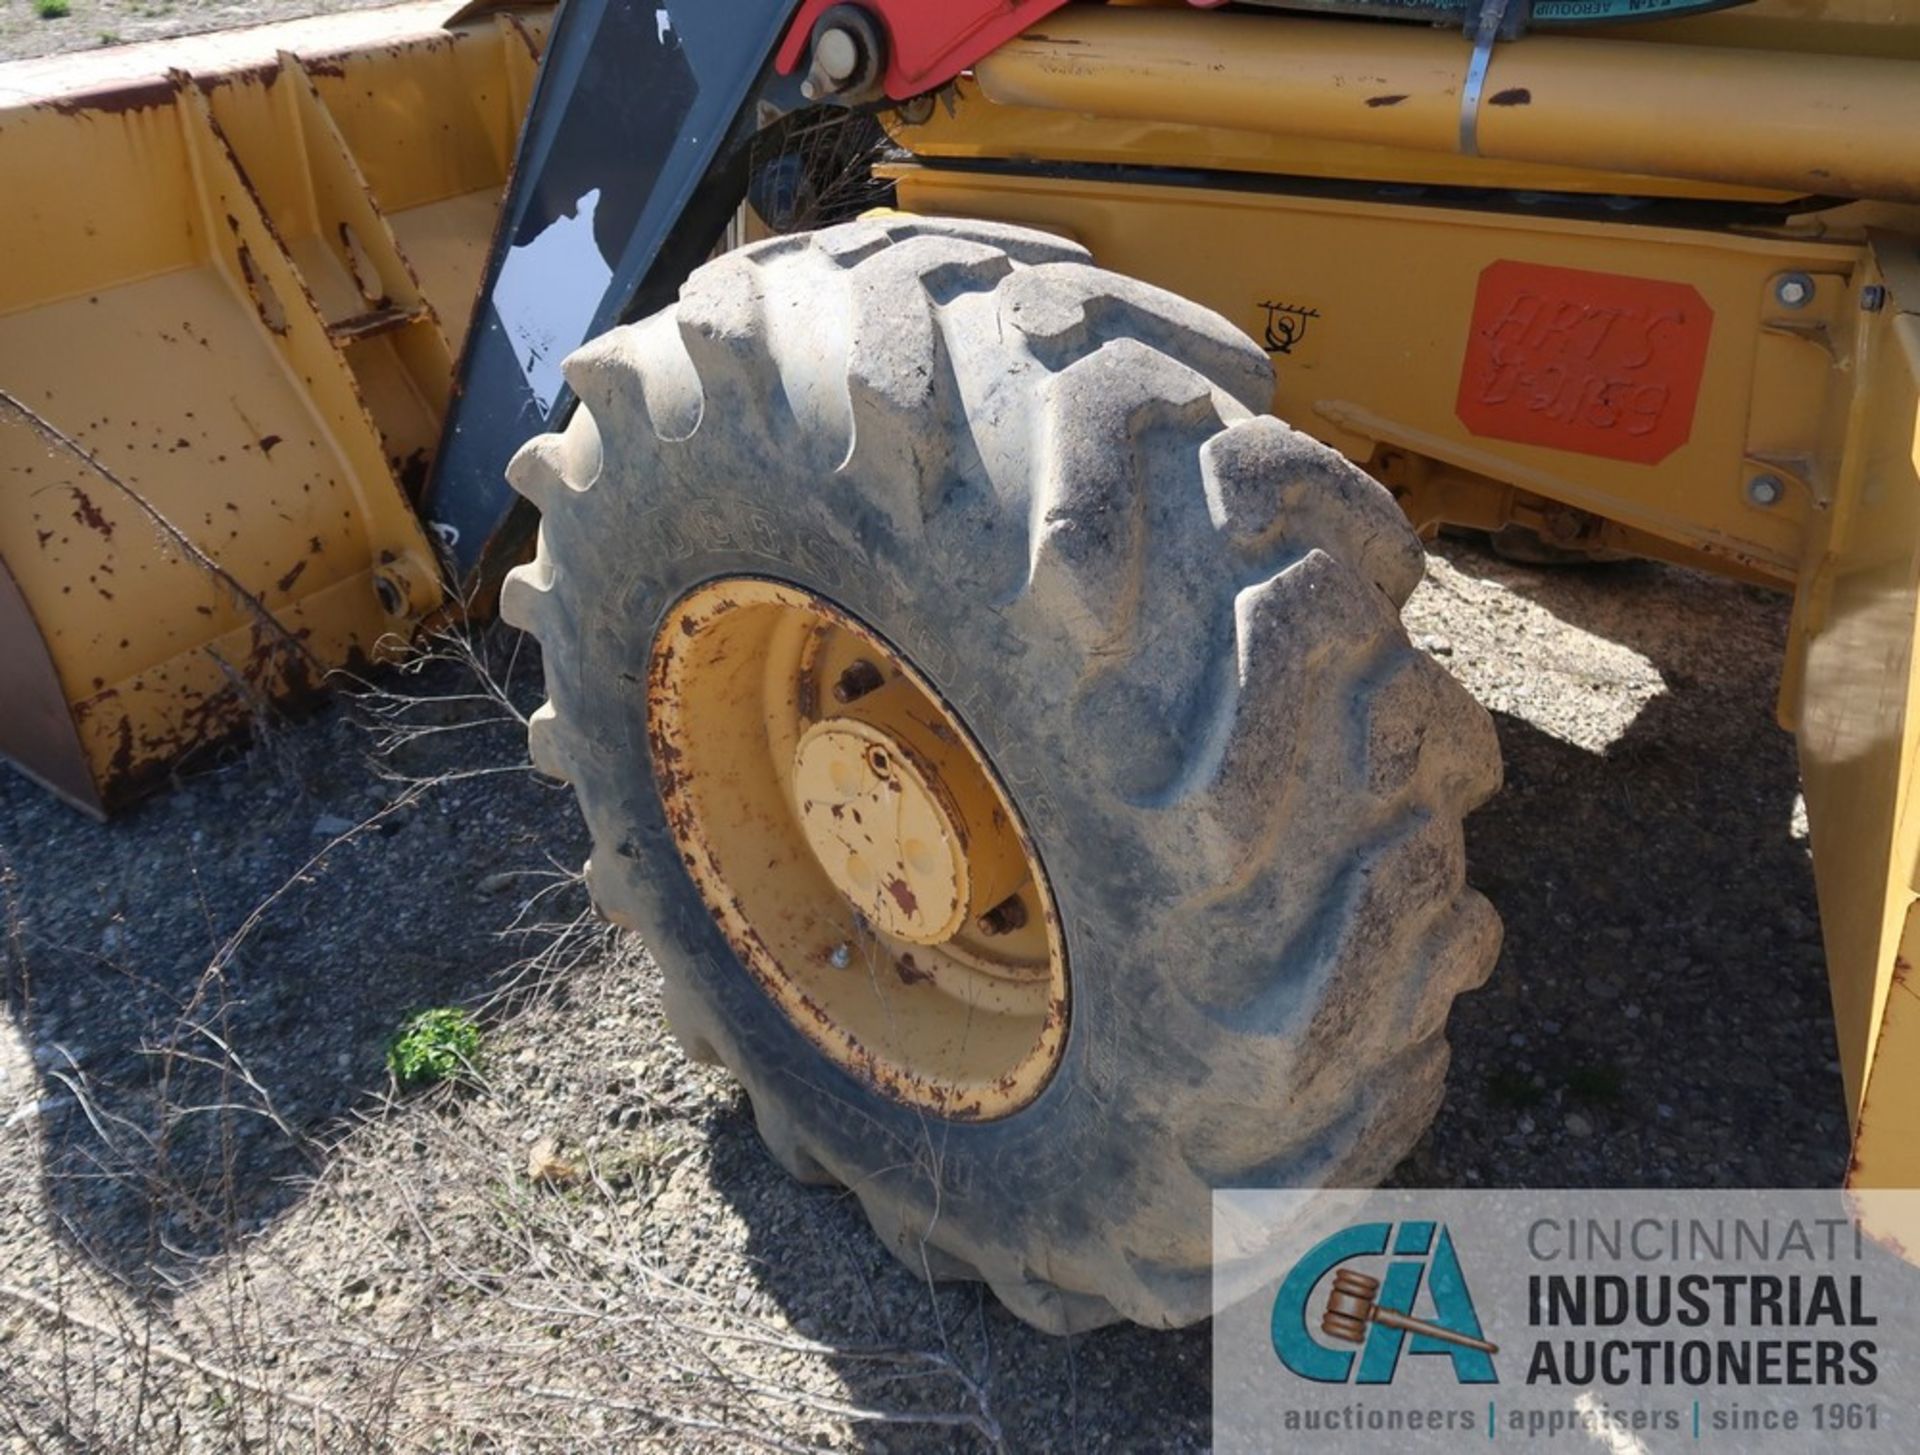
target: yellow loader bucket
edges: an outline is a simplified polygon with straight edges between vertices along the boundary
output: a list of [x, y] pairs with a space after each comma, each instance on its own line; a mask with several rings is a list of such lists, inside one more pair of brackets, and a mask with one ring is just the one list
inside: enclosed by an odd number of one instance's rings
[[546, 28], [545, 11], [460, 17], [453, 3], [417, 4], [0, 67], [0, 421], [0, 750], [72, 802], [100, 814], [168, 771], [185, 752], [242, 728], [263, 704], [312, 692], [328, 670], [369, 658], [443, 601], [442, 571], [413, 503], [431, 460]]

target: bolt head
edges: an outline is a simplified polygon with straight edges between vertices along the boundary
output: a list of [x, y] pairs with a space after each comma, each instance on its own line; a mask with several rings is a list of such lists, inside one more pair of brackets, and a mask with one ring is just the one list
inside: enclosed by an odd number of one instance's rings
[[1776, 299], [1783, 306], [1794, 309], [1804, 307], [1814, 297], [1815, 287], [1811, 278], [1803, 273], [1796, 272], [1784, 275], [1776, 281], [1774, 291]]
[[824, 31], [815, 43], [813, 59], [815, 68], [834, 83], [844, 83], [854, 76], [860, 65], [860, 46], [855, 37], [845, 29], [834, 27]]
[[884, 676], [874, 664], [863, 658], [854, 661], [840, 674], [831, 691], [836, 702], [843, 704], [850, 703], [879, 689], [885, 682]]
[[381, 607], [386, 614], [397, 617], [406, 613], [408, 602], [408, 595], [404, 583], [396, 576], [391, 573], [382, 572], [375, 575], [372, 583]]
[[1770, 507], [1779, 503], [1785, 496], [1785, 483], [1779, 476], [1771, 474], [1761, 474], [1749, 480], [1746, 491], [1749, 502], [1759, 507]]
[[975, 929], [983, 935], [996, 936], [1007, 934], [1024, 927], [1028, 919], [1026, 907], [1022, 899], [1016, 894], [1007, 898], [978, 917], [975, 922]]
[[1886, 299], [1886, 289], [1883, 285], [1873, 284], [1862, 288], [1860, 296], [1860, 308], [1866, 312], [1878, 312], [1884, 307]]

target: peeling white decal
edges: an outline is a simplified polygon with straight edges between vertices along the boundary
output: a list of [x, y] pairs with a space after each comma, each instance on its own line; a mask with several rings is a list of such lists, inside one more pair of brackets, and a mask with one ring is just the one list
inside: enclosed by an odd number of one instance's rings
[[512, 346], [523, 375], [543, 411], [550, 410], [563, 383], [559, 366], [567, 354], [585, 340], [595, 312], [612, 278], [612, 270], [601, 255], [594, 238], [593, 218], [602, 194], [597, 187], [576, 201], [571, 215], [560, 217], [529, 242], [507, 250], [493, 293], [493, 307]]
[[671, 32], [671, 18], [667, 9], [663, 6], [656, 9], [656, 19], [658, 30], [657, 38], [663, 45]]

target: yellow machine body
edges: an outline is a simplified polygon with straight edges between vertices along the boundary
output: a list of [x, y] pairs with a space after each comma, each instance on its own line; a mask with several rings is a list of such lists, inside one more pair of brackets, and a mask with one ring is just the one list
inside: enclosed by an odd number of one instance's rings
[[[1920, 987], [1907, 982], [1920, 943], [1915, 640], [1920, 594], [1920, 11], [1917, 0], [1760, 0], [1694, 19], [1525, 38], [1496, 46], [1479, 105], [1461, 105], [1472, 46], [1457, 33], [1360, 21], [1148, 7], [1066, 7], [984, 60], [937, 101], [889, 124], [912, 158], [892, 169], [902, 209], [1028, 224], [1073, 236], [1097, 261], [1207, 304], [1266, 343], [1276, 366], [1275, 412], [1370, 468], [1421, 527], [1525, 525], [1566, 546], [1634, 552], [1777, 587], [1796, 601], [1779, 715], [1798, 737], [1860, 1185], [1920, 1185]], [[16, 203], [0, 215], [0, 383], [154, 504], [303, 640], [305, 660], [272, 650], [251, 615], [87, 462], [17, 417], [0, 418], [0, 636], [9, 646], [0, 748], [78, 801], [99, 808], [280, 690], [302, 663], [345, 663], [441, 605], [440, 575], [408, 495], [436, 435], [543, 33], [539, 11], [448, 21], [446, 5], [407, 7], [76, 61], [0, 68], [0, 170]], [[167, 624], [163, 647], [132, 648], [115, 627], [132, 613]]]
[[[928, 114], [894, 131], [916, 160], [895, 170], [902, 209], [1022, 223], [1073, 236], [1104, 265], [1210, 305], [1267, 345], [1276, 367], [1275, 414], [1331, 443], [1384, 481], [1419, 527], [1523, 525], [1566, 547], [1627, 551], [1779, 587], [1796, 597], [1779, 717], [1798, 739], [1846, 1087], [1857, 1130], [1854, 1181], [1861, 1186], [1920, 1186], [1920, 983], [1907, 984], [1920, 936], [1914, 644], [1920, 593], [1920, 5], [1761, 3], [1691, 20], [1521, 40], [1495, 49], [1470, 155], [1462, 152], [1460, 95], [1469, 47], [1457, 34], [1286, 17], [1070, 7], [999, 50]], [[1579, 393], [1583, 370], [1604, 378], [1610, 363], [1629, 392], [1618, 410]], [[1654, 342], [1679, 361], [1637, 395], [1630, 388]], [[1532, 328], [1517, 368], [1489, 374], [1488, 359]], [[1485, 188], [1529, 194], [1523, 205], [1485, 206]]]

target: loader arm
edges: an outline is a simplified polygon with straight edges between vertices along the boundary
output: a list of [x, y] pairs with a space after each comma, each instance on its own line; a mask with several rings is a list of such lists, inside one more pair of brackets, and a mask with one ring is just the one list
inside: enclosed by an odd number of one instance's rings
[[[711, 250], [746, 193], [748, 142], [769, 118], [807, 104], [807, 87], [841, 84], [863, 100], [903, 99], [932, 90], [1066, 0], [881, 0], [867, 8], [831, 5], [830, 0], [738, 0], [722, 8], [699, 0], [572, 0], [559, 10], [526, 121], [498, 226], [426, 500], [425, 515], [448, 547], [456, 574], [484, 595], [524, 548], [532, 520], [504, 483], [505, 464], [526, 438], [564, 423], [574, 403], [558, 368], [566, 353], [606, 329], [657, 310]], [[844, 24], [857, 28], [861, 74], [802, 79], [813, 31]]]
[[744, 142], [755, 128], [756, 90], [795, 0], [743, 0], [721, 7], [694, 0], [571, 0], [558, 12], [526, 119], [456, 381], [456, 406], [448, 413], [423, 512], [448, 549], [457, 578], [495, 584], [526, 541], [527, 517], [514, 511], [503, 471], [513, 452], [531, 435], [562, 423], [574, 404], [559, 371], [564, 356], [588, 338], [663, 304], [716, 240], [745, 192]]

